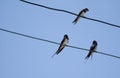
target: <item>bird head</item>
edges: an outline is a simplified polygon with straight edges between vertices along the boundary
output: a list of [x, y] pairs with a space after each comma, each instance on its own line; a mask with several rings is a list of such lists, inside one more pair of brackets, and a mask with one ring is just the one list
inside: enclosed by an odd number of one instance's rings
[[69, 40], [69, 38], [67, 34], [65, 34], [64, 37], [65, 38]]
[[84, 9], [86, 12], [90, 10], [87, 8]]
[[94, 45], [97, 45], [97, 41], [95, 39], [93, 42]]

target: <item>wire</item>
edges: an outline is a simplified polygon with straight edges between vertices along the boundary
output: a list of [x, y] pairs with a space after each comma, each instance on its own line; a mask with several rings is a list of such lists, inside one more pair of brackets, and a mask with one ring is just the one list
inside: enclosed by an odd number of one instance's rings
[[[42, 5], [34, 3], [28, 1], [22, 0], [20, 0], [20, 1], [33, 5], [41, 7], [52, 10], [63, 12], [67, 13], [77, 16], [79, 15], [77, 14], [69, 11], [58, 9], [53, 8]], [[99, 20], [91, 18], [86, 17], [84, 16], [80, 16], [83, 18], [94, 21], [102, 23], [115, 27], [120, 28], [120, 26], [118, 25], [113, 24]]]
[[64, 12], [77, 16], [77, 14], [64, 10], [58, 9], [53, 8], [42, 5], [34, 3], [28, 1], [22, 0], [20, 0], [20, 1], [30, 4], [37, 6], [38, 6], [52, 10], [54, 10]]
[[[17, 35], [29, 38], [42, 41], [54, 44], [60, 45], [61, 44], [53, 41], [48, 40], [35, 37], [28, 35], [27, 35], [20, 33], [8, 30], [1, 28], [0, 29], [0, 30], [6, 32]], [[114, 57], [120, 59], [120, 57], [118, 56], [117, 56], [110, 54], [105, 53], [97, 51], [94, 52], [97, 53], [108, 56]], [[74, 48], [77, 49], [81, 50], [90, 51], [88, 49], [76, 47], [77, 46], [66, 45], [66, 47]]]

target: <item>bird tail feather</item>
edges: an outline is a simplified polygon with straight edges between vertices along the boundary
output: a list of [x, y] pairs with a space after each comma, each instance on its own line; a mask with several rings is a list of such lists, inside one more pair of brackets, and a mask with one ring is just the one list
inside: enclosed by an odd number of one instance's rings
[[56, 54], [55, 52], [51, 57], [53, 58]]
[[75, 19], [72, 23], [76, 24], [77, 22]]
[[89, 51], [89, 54], [84, 58], [87, 59], [90, 57], [91, 53]]

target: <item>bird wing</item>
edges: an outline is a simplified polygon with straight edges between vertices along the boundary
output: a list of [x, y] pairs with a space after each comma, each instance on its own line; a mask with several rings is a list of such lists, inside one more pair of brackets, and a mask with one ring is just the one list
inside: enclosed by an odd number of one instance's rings
[[96, 49], [96, 46], [92, 46], [91, 45], [90, 50], [88, 54], [85, 58], [85, 59], [89, 58]]
[[54, 53], [52, 57], [57, 54], [58, 54], [62, 51], [66, 44], [67, 44], [68, 40], [64, 38], [61, 42], [59, 47], [57, 51]]

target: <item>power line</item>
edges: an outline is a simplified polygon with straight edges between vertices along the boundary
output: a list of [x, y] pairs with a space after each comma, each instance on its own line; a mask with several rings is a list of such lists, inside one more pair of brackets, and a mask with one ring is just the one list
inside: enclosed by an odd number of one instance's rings
[[[52, 41], [40, 38], [35, 37], [28, 35], [27, 35], [20, 33], [12, 31], [6, 29], [0, 28], [0, 30], [6, 32], [10, 33], [21, 36], [33, 39], [42, 41], [54, 44], [60, 45], [61, 44], [53, 41]], [[114, 57], [120, 59], [120, 57], [118, 56], [117, 56], [110, 54], [105, 53], [97, 51], [94, 52], [97, 53], [108, 56]], [[81, 50], [90, 51], [87, 49], [78, 47], [69, 45], [66, 45], [66, 47], [74, 48], [77, 49]]]
[[28, 1], [22, 0], [20, 0], [20, 1], [30, 4], [41, 7], [46, 8], [52, 10], [54, 10], [64, 12], [77, 16], [77, 14], [64, 10], [58, 9], [53, 8], [42, 5], [34, 3]]
[[[20, 0], [20, 1], [33, 5], [41, 7], [52, 10], [63, 12], [68, 13], [73, 15], [78, 16], [78, 14], [65, 10], [64, 10], [53, 8], [46, 6], [34, 3], [28, 1], [22, 0]], [[113, 24], [103, 21], [91, 18], [86, 17], [84, 16], [80, 16], [83, 18], [94, 21], [102, 23], [115, 27], [120, 28], [120, 26], [118, 25]]]

